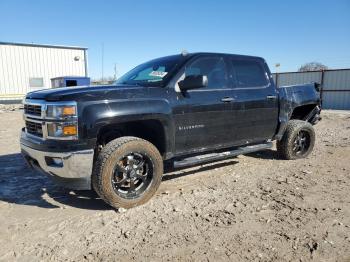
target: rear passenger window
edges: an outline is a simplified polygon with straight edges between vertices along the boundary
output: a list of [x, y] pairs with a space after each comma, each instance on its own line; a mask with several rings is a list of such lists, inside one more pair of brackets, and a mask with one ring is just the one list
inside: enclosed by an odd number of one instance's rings
[[223, 58], [219, 57], [200, 57], [194, 61], [188, 66], [186, 67], [185, 72], [185, 76], [194, 75], [202, 75], [207, 76], [208, 80], [208, 85], [206, 88], [216, 89], [217, 88], [225, 88], [227, 85], [227, 80], [226, 67]]
[[242, 88], [255, 87], [260, 87], [264, 86], [268, 84], [265, 72], [263, 68], [260, 63], [256, 61], [238, 60], [230, 60], [232, 61], [233, 71], [233, 76], [235, 80], [236, 84], [236, 87]]

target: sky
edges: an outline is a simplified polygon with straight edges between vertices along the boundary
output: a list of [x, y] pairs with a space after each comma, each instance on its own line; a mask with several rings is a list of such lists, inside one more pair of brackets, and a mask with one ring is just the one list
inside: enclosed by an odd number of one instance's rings
[[[260, 56], [265, 58], [272, 72], [296, 71], [302, 64], [314, 61], [320, 62], [331, 68], [350, 68], [350, 0], [295, 0], [291, 1], [227, 0], [178, 0], [174, 1], [166, 0], [92, 1], [42, 0], [0, 0], [0, 41], [45, 44], [83, 46], [88, 48], [88, 75], [95, 79], [101, 78], [103, 68], [105, 77], [114, 75], [114, 67], [116, 66], [118, 77], [140, 63], [159, 57], [179, 53], [183, 50], [190, 52], [218, 52]], [[104, 50], [104, 62], [102, 65], [102, 45]], [[279, 68], [275, 67], [276, 63], [280, 64]]]

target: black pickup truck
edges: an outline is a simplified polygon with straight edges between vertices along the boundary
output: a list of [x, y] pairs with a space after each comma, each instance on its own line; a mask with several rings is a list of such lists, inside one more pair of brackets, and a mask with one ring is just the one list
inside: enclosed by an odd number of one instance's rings
[[28, 93], [24, 101], [24, 112], [25, 126], [22, 130], [20, 143], [23, 154], [30, 166], [50, 175], [65, 186], [75, 189], [94, 189], [101, 198], [114, 207], [130, 208], [144, 203], [154, 195], [162, 179], [164, 164], [179, 168], [215, 161], [242, 154], [270, 148], [273, 140], [277, 140], [277, 149], [281, 157], [287, 159], [295, 159], [307, 157], [313, 149], [315, 138], [313, 126], [320, 118], [320, 99], [318, 85], [313, 83], [309, 84], [281, 87], [276, 87], [266, 62], [259, 57], [211, 53], [192, 53], [175, 55], [156, 59], [137, 66], [123, 76], [113, 85], [49, 89]]

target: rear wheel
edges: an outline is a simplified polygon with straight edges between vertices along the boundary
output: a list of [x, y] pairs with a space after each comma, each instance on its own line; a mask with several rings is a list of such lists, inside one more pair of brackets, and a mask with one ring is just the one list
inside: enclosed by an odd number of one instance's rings
[[126, 208], [130, 208], [145, 203], [154, 195], [160, 184], [163, 172], [163, 163], [161, 155], [154, 145], [142, 139], [134, 137], [121, 137], [109, 142], [101, 151], [96, 162], [92, 178], [93, 186], [98, 195], [109, 204], [115, 208], [121, 207]]
[[281, 140], [277, 142], [277, 150], [280, 156], [285, 159], [298, 159], [307, 157], [312, 151], [314, 146], [315, 140], [315, 133], [312, 125], [306, 121], [296, 120], [292, 120], [288, 122], [284, 135]]

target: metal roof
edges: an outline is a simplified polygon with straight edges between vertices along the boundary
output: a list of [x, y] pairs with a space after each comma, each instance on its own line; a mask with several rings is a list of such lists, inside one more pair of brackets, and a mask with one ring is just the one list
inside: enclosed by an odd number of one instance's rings
[[77, 79], [86, 78], [90, 78], [86, 76], [59, 76], [61, 77], [55, 77], [50, 79], [53, 80], [67, 78], [72, 78]]
[[0, 45], [6, 45], [21, 46], [38, 47], [50, 48], [67, 49], [72, 49], [85, 50], [89, 49], [87, 47], [71, 46], [56, 45], [42, 44], [28, 43], [24, 43], [6, 42], [1, 42], [0, 40]]

